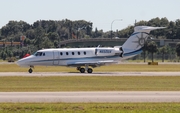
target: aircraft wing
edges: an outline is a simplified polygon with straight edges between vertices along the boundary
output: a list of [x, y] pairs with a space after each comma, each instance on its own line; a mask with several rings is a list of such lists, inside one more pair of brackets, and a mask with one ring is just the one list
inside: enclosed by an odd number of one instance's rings
[[119, 63], [117, 61], [111, 60], [105, 60], [103, 61], [92, 61], [86, 62], [88, 61], [84, 62], [83, 61], [81, 62], [82, 61], [73, 62], [66, 64], [69, 66], [78, 67], [88, 65], [88, 66], [97, 67], [105, 65]]

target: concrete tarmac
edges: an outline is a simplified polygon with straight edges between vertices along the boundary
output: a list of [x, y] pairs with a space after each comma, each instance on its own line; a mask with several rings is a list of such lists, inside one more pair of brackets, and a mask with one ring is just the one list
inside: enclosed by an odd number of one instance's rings
[[74, 73], [58, 72], [35, 72], [31, 73], [25, 72], [0, 72], [0, 76], [180, 76], [180, 72], [95, 72], [90, 74], [88, 73]]
[[104, 91], [102, 92], [0, 92], [0, 101], [1, 103], [6, 102], [19, 103], [32, 102], [30, 103], [49, 102], [61, 102], [70, 103], [81, 102], [85, 103], [92, 102], [112, 102], [110, 103], [117, 102], [119, 103], [124, 102], [167, 102], [180, 102], [180, 91], [114, 91]]

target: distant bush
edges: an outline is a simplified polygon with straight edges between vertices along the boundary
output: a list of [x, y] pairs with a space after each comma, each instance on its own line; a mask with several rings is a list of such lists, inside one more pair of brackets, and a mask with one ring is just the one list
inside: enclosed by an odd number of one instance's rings
[[14, 57], [8, 57], [7, 60], [9, 62], [15, 62], [16, 60], [16, 58]]

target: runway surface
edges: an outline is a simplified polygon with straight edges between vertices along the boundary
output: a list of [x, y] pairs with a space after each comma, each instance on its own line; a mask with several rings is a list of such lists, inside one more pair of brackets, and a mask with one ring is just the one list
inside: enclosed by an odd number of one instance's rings
[[175, 92], [165, 91], [167, 92], [157, 91], [119, 91], [115, 92], [111, 91], [106, 91], [108, 92], [0, 92], [0, 102], [11, 102], [15, 103], [20, 102], [18, 103], [31, 102], [35, 103], [40, 102], [66, 102], [70, 103], [79, 102], [86, 102], [84, 103], [91, 102], [180, 102], [180, 91]]
[[95, 72], [90, 74], [88, 73], [73, 73], [57, 72], [36, 72], [32, 73], [24, 72], [0, 72], [0, 76], [180, 76], [180, 72]]

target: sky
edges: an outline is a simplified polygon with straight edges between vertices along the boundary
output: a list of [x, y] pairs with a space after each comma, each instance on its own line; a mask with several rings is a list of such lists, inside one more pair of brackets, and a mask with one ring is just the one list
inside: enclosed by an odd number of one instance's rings
[[21, 20], [26, 22], [32, 24], [38, 20], [59, 20], [68, 19], [73, 21], [76, 20], [84, 20], [93, 23], [93, 29], [97, 28], [99, 30], [103, 30], [104, 32], [109, 31], [112, 29], [113, 31], [118, 30], [122, 30], [130, 25], [134, 25], [136, 19], [137, 22], [142, 20], [147, 21], [157, 17], [162, 18], [166, 17], [170, 21], [174, 21], [180, 18], [180, 0], [0, 0], [0, 28], [6, 25], [11, 20], [15, 21], [19, 21]]

